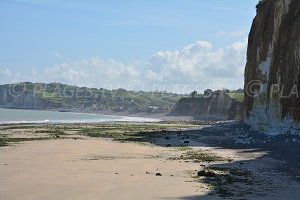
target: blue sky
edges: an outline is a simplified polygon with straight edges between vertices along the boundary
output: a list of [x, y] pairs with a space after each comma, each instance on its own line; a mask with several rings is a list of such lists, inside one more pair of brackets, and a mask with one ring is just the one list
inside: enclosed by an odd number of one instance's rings
[[[193, 77], [194, 81], [188, 81], [191, 77], [183, 78], [177, 81], [171, 80], [171, 74], [175, 76], [187, 72], [181, 64], [191, 64], [186, 68], [205, 71], [207, 67], [199, 65], [200, 60], [191, 63], [186, 59], [195, 59], [205, 55], [211, 58], [211, 53], [219, 55], [228, 60], [227, 53], [233, 50], [229, 47], [237, 43], [245, 43], [253, 19], [255, 15], [255, 6], [258, 0], [244, 0], [240, 1], [234, 0], [157, 0], [153, 1], [133, 0], [112, 0], [108, 1], [100, 0], [78, 1], [72, 0], [0, 0], [0, 71], [1, 83], [12, 81], [40, 81], [44, 80], [48, 82], [57, 81], [69, 83], [99, 87], [105, 84], [111, 84], [111, 80], [121, 79], [119, 85], [132, 80], [147, 80], [145, 84], [148, 85], [159, 82], [167, 85], [182, 84], [197, 84], [197, 78]], [[119, 67], [124, 70], [118, 76], [104, 77], [105, 83], [93, 82], [89, 81], [91, 71], [99, 68], [103, 71], [107, 68], [118, 69]], [[182, 61], [182, 54], [186, 48], [194, 44], [199, 48], [196, 57], [186, 57]], [[143, 74], [157, 75], [164, 74], [170, 78], [164, 77], [148, 79]], [[238, 84], [242, 87], [241, 82], [237, 83], [226, 81], [223, 86], [233, 88]], [[210, 68], [217, 68], [216, 75], [222, 66], [217, 66], [222, 62], [212, 62]], [[75, 73], [80, 73], [81, 69], [89, 68], [92, 64], [91, 70], [83, 73], [83, 77]], [[56, 73], [60, 73], [58, 67], [67, 77], [55, 78]], [[223, 85], [208, 85], [201, 83], [202, 87], [219, 87]], [[210, 48], [196, 41], [210, 42]], [[106, 72], [99, 72], [99, 76], [110, 75]], [[240, 47], [244, 54], [245, 46], [246, 45]], [[219, 54], [222, 49], [224, 54]], [[174, 59], [170, 61], [170, 55]], [[208, 73], [213, 76], [214, 72]], [[158, 56], [159, 52], [164, 54]], [[221, 59], [217, 56], [215, 60]], [[69, 74], [74, 72], [74, 76]], [[111, 87], [119, 87], [115, 85]], [[201, 61], [210, 62], [206, 60]]]

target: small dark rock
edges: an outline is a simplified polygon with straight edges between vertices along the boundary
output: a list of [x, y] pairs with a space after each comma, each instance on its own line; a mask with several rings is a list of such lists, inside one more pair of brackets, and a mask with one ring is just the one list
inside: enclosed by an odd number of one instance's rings
[[171, 145], [169, 144], [167, 144], [166, 147], [171, 147]]
[[145, 173], [147, 174], [151, 174], [147, 171]]
[[160, 173], [156, 173], [156, 176], [162, 176], [162, 174]]
[[200, 176], [209, 177], [213, 177], [217, 175], [213, 172], [211, 171], [200, 170], [202, 171], [198, 171], [197, 175]]
[[165, 137], [165, 140], [170, 140], [170, 138], [169, 137]]

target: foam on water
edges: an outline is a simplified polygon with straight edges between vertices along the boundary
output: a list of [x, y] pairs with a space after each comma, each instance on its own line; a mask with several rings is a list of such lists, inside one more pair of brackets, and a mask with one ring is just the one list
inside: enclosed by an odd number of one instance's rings
[[106, 115], [91, 113], [74, 113], [68, 112], [46, 111], [26, 110], [8, 109], [0, 109], [0, 124], [4, 124], [33, 123], [56, 123], [54, 124], [61, 123], [63, 124], [68, 123], [90, 123], [113, 122], [156, 122], [161, 121], [158, 119], [147, 118], [141, 117], [117, 116], [110, 115]]

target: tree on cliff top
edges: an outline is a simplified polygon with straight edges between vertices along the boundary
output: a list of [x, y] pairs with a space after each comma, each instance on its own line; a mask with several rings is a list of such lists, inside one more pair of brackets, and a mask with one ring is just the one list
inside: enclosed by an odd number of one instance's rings
[[196, 98], [194, 97], [197, 96], [197, 91], [193, 91], [190, 95], [192, 98]]

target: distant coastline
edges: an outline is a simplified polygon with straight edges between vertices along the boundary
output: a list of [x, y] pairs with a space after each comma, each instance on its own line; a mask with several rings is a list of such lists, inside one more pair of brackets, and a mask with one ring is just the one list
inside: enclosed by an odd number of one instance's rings
[[97, 112], [71, 111], [59, 112], [59, 110], [48, 110], [26, 109], [2, 108], [0, 108], [0, 124], [34, 124], [39, 123], [37, 124], [57, 123], [61, 124], [80, 123], [90, 123], [113, 122], [157, 122], [163, 120], [163, 117], [159, 117], [158, 115], [154, 116], [154, 115], [149, 116], [145, 115], [126, 115], [125, 113], [107, 112]]
[[92, 114], [96, 114], [112, 116], [131, 117], [142, 117], [154, 119], [163, 120], [178, 121], [178, 120], [182, 121], [193, 120], [193, 116], [176, 116], [168, 115], [171, 113], [167, 112], [158, 112], [154, 113], [140, 112], [133, 113], [131, 112], [121, 111], [119, 112], [111, 110], [93, 111], [89, 110], [71, 109], [29, 109], [23, 108], [5, 107], [0, 107], [0, 109], [22, 110], [39, 111], [51, 111], [65, 113], [77, 113]]

